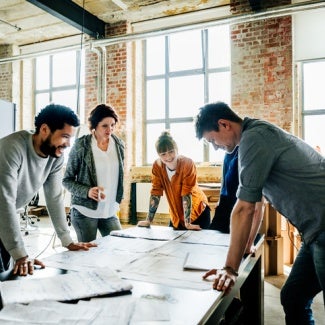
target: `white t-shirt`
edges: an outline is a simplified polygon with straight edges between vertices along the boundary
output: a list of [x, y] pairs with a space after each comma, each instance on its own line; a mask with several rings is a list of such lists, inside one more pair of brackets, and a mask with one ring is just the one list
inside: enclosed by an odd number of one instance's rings
[[118, 184], [119, 172], [119, 164], [115, 141], [111, 136], [108, 147], [106, 152], [98, 148], [96, 139], [93, 136], [91, 146], [94, 158], [97, 177], [97, 184], [105, 189], [104, 193], [106, 196], [105, 200], [98, 202], [97, 210], [93, 210], [80, 205], [76, 206], [79, 212], [88, 217], [93, 218], [108, 218], [116, 215], [120, 205], [116, 201], [116, 196]]

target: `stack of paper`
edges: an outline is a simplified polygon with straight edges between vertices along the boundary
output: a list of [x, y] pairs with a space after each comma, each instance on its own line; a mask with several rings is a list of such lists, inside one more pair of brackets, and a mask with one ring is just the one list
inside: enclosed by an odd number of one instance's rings
[[1, 297], [3, 306], [13, 303], [29, 303], [33, 301], [53, 300], [56, 301], [67, 301], [98, 296], [112, 294], [132, 290], [132, 285], [126, 281], [119, 278], [117, 274], [108, 268], [85, 272], [73, 272], [66, 274], [60, 274], [56, 276], [47, 278], [35, 278], [12, 281], [0, 282]]

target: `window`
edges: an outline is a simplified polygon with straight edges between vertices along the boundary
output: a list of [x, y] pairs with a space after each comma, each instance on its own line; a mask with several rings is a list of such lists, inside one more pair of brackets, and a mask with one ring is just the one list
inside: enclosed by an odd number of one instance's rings
[[195, 135], [194, 118], [198, 112], [198, 108], [209, 102], [216, 101], [224, 101], [230, 104], [230, 43], [228, 26], [219, 26], [203, 30], [194, 30], [150, 38], [145, 41], [145, 50], [146, 56], [145, 63], [145, 121], [146, 143], [145, 163], [150, 164], [156, 159], [155, 142], [163, 130], [169, 130], [178, 144], [179, 153], [192, 158], [196, 162], [210, 161], [221, 162], [224, 154], [221, 150], [216, 151], [203, 142], [199, 142]]
[[[52, 102], [57, 104], [61, 104], [72, 108], [77, 114], [84, 114], [84, 77], [85, 73], [84, 62], [84, 55], [79, 51], [69, 51], [47, 56], [38, 57], [35, 61], [35, 94], [36, 112], [47, 105]], [[81, 120], [84, 117], [79, 115]]]
[[303, 129], [303, 137], [305, 141], [315, 148], [319, 149], [324, 155], [325, 151], [325, 95], [324, 89], [325, 79], [325, 60], [316, 61], [304, 62], [302, 65], [303, 81], [302, 85], [303, 95], [302, 105]]
[[[74, 110], [78, 114], [80, 121], [84, 121], [84, 81], [85, 77], [84, 56], [82, 52], [78, 51], [72, 51], [68, 52], [64, 52], [47, 56], [42, 56], [35, 59], [35, 96], [36, 114], [44, 107], [50, 103], [53, 103], [67, 106]], [[69, 147], [65, 154], [65, 161], [67, 161], [69, 152]], [[74, 139], [72, 139], [70, 145], [72, 146]]]

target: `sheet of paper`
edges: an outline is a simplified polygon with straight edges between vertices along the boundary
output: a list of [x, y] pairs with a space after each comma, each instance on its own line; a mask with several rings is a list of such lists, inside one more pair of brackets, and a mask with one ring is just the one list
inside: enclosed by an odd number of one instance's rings
[[131, 318], [130, 324], [147, 324], [153, 322], [166, 322], [170, 321], [170, 316], [168, 308], [168, 303], [165, 301], [160, 301], [151, 299], [141, 298], [136, 301], [135, 309]]
[[0, 313], [0, 324], [6, 324], [9, 322], [13, 322], [25, 324], [61, 324], [64, 322], [70, 322], [70, 324], [90, 324], [97, 318], [101, 311], [98, 306], [91, 306], [84, 308], [77, 304], [69, 304], [52, 301], [39, 301], [28, 304], [10, 304], [5, 306]]
[[84, 270], [98, 269], [99, 268], [108, 267], [116, 271], [123, 269], [125, 265], [139, 258], [144, 254], [154, 250], [164, 244], [164, 241], [154, 241], [138, 238], [131, 238], [126, 240], [125, 238], [112, 236], [99, 237], [95, 242], [99, 245], [96, 247], [92, 248], [88, 251], [67, 251], [52, 255], [41, 260], [47, 265], [45, 266], [59, 268], [67, 270], [73, 270], [77, 271]]
[[196, 245], [174, 241], [170, 241], [165, 244], [154, 251], [144, 256], [128, 265], [119, 273], [122, 278], [171, 286], [180, 288], [200, 290], [211, 290], [211, 282], [202, 280], [203, 271], [194, 270], [184, 271], [184, 261], [189, 252], [199, 254], [202, 252], [215, 256], [215, 263], [213, 268], [216, 268], [221, 265], [224, 265], [225, 260], [224, 255], [227, 251], [227, 247], [196, 244]]
[[6, 325], [27, 324], [38, 324], [45, 325], [49, 324], [80, 325], [100, 325], [107, 324], [122, 325], [129, 324], [132, 315], [135, 309], [134, 307], [137, 299], [130, 295], [124, 296], [105, 298], [95, 298], [88, 301], [80, 301], [75, 304], [60, 303], [53, 301], [39, 301], [28, 304], [11, 304], [4, 307], [0, 313], [0, 323]]
[[34, 278], [22, 280], [0, 282], [0, 287], [2, 302], [4, 306], [11, 303], [28, 303], [34, 301], [50, 300], [59, 301], [68, 301], [78, 299], [91, 297], [128, 291], [132, 289], [132, 285], [127, 281], [120, 279], [118, 274], [107, 268], [95, 270], [87, 272], [73, 272], [66, 274], [61, 274], [47, 278]]
[[193, 270], [198, 270], [207, 271], [213, 269], [218, 269], [222, 268], [225, 264], [224, 262], [226, 259], [228, 249], [224, 247], [220, 247], [220, 248], [217, 253], [213, 254], [208, 254], [203, 251], [199, 252], [189, 252], [185, 258], [184, 265], [184, 269]]
[[219, 246], [226, 246], [228, 247], [230, 243], [230, 234], [225, 234], [215, 230], [203, 230], [199, 231], [188, 231], [178, 238], [176, 240], [185, 243], [190, 243], [201, 244]]
[[111, 232], [110, 235], [113, 236], [118, 236], [132, 238], [141, 238], [155, 240], [160, 240], [164, 241], [173, 240], [177, 238], [187, 231], [179, 231], [175, 230], [174, 231], [172, 227], [160, 226], [152, 226], [149, 228], [144, 227], [140, 227], [134, 226], [136, 227], [132, 227], [121, 230], [116, 230]]

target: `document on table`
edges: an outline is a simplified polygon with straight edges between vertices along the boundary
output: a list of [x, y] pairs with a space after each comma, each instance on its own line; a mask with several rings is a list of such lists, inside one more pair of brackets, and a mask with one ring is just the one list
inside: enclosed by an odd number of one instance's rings
[[176, 240], [185, 243], [201, 244], [219, 246], [229, 246], [230, 242], [230, 234], [221, 233], [221, 232], [214, 230], [209, 230], [203, 229], [205, 230], [197, 231], [188, 231], [178, 238]]
[[95, 242], [99, 246], [91, 248], [89, 251], [67, 251], [52, 255], [43, 259], [46, 266], [47, 266], [69, 270], [89, 270], [107, 267], [116, 271], [123, 269], [126, 264], [130, 263], [144, 254], [149, 252], [166, 243], [165, 241], [152, 241], [140, 238], [128, 238], [130, 239], [112, 236], [106, 236], [104, 237], [99, 237]]
[[227, 249], [222, 251], [218, 251], [217, 256], [214, 254], [206, 254], [202, 252], [188, 252], [185, 258], [183, 269], [184, 267], [184, 270], [198, 270], [207, 271], [213, 269], [221, 269], [223, 266], [226, 259], [227, 253]]
[[99, 316], [101, 311], [99, 306], [81, 306], [77, 304], [69, 304], [52, 301], [39, 301], [28, 304], [10, 304], [5, 306], [0, 313], [0, 324], [25, 324], [23, 325], [34, 324], [72, 324], [77, 325], [92, 324]]
[[53, 300], [56, 301], [67, 301], [104, 295], [117, 293], [132, 290], [132, 285], [127, 281], [123, 280], [114, 272], [108, 268], [84, 272], [74, 272], [66, 274], [60, 274], [53, 277], [37, 279], [37, 278], [0, 282], [0, 289], [3, 306], [12, 303], [29, 303], [33, 301]]
[[75, 304], [57, 302], [55, 301], [37, 301], [26, 304], [10, 304], [5, 306], [0, 312], [0, 324], [16, 325], [18, 324], [31, 325], [40, 324], [45, 325], [50, 324], [54, 325], [58, 324], [63, 325], [81, 325], [90, 324], [95, 325], [112, 324], [116, 325], [135, 324], [150, 324], [158, 322], [170, 322], [169, 306], [167, 301], [162, 301], [160, 296], [155, 299], [153, 296], [148, 298], [144, 297], [136, 298], [131, 295], [122, 295], [122, 296], [103, 298], [95, 298], [86, 301], [82, 300]]
[[150, 226], [150, 228], [144, 227], [140, 227], [136, 226], [120, 230], [115, 230], [110, 233], [111, 236], [118, 236], [132, 238], [139, 238], [165, 241], [174, 240], [186, 232], [186, 231], [173, 230], [173, 227], [159, 226]]
[[202, 290], [210, 290], [211, 286], [210, 279], [202, 281], [203, 272], [200, 273], [201, 270], [184, 270], [184, 261], [188, 253], [196, 255], [202, 253], [211, 255], [210, 260], [214, 260], [213, 268], [223, 267], [225, 261], [225, 257], [228, 249], [228, 247], [197, 244], [196, 245], [174, 241], [170, 241], [155, 250], [136, 260], [125, 267], [119, 274], [124, 279], [134, 280], [165, 285], [167, 286], [187, 289]]

